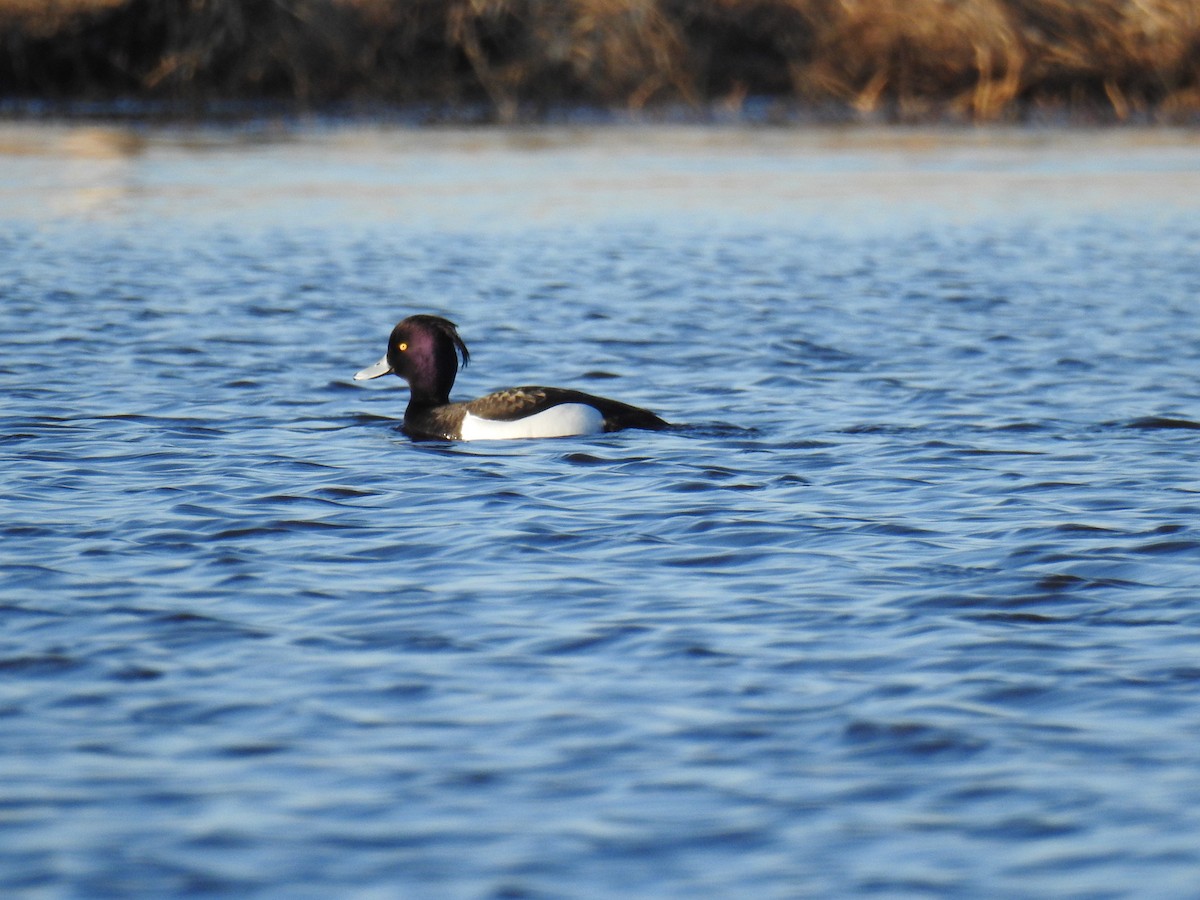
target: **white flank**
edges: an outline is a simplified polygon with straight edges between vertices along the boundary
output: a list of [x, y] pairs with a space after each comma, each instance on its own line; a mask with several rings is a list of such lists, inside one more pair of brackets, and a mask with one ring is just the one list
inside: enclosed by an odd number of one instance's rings
[[575, 403], [565, 403], [515, 421], [502, 421], [486, 419], [466, 414], [461, 425], [461, 437], [463, 441], [480, 440], [558, 437], [599, 433], [603, 427], [603, 416], [598, 410], [585, 404]]

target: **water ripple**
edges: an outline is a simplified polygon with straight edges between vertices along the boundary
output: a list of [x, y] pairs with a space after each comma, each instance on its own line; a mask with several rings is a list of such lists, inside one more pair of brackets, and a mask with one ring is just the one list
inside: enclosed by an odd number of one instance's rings
[[[1200, 372], [1194, 211], [1135, 216], [1123, 205], [1074, 217], [954, 214], [881, 201], [875, 183], [853, 227], [828, 222], [821, 202], [795, 195], [787, 220], [698, 222], [669, 209], [643, 220], [440, 230], [300, 215], [267, 223], [249, 199], [245, 219], [158, 218], [20, 223], [0, 216], [0, 472], [0, 753], [5, 761], [0, 892], [80, 896], [230, 894], [474, 896], [756, 896], [935, 895], [1190, 896], [1200, 867], [1197, 768], [1200, 551], [1196, 372]], [[410, 443], [397, 428], [407, 396], [400, 384], [353, 384], [399, 314], [420, 310], [451, 315], [472, 344], [461, 395], [532, 380], [577, 385], [656, 409], [680, 427], [530, 443]], [[271, 174], [227, 147], [219, 165], [251, 193]], [[473, 183], [467, 162], [429, 157], [445, 192]], [[130, 181], [176, 177], [164, 158]], [[388, 165], [348, 179], [412, 178]], [[709, 159], [713, 178], [738, 178], [729, 160]], [[312, 214], [322, 199], [290, 199]], [[844, 167], [824, 174], [848, 189]]]

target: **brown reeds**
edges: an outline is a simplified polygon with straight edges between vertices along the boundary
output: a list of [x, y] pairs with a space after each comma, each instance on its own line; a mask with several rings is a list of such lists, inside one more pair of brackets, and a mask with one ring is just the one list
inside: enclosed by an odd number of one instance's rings
[[908, 120], [948, 117], [977, 120], [1019, 117], [1030, 109], [1049, 108], [1121, 119], [1136, 114], [1175, 117], [1200, 115], [1200, 4], [1193, 0], [0, 0], [0, 97], [74, 100], [134, 98], [201, 106], [216, 100], [277, 100], [308, 107], [356, 101], [437, 106], [446, 115], [472, 108], [506, 121], [571, 104], [637, 110], [656, 105], [738, 109], [747, 97], [771, 98], [792, 108], [838, 109]]

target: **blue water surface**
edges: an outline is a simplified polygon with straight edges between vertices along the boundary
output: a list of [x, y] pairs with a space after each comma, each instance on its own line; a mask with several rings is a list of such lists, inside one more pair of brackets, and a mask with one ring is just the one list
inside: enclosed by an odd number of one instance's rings
[[[315, 125], [278, 132], [10, 128], [0, 150], [0, 622], [0, 891], [7, 896], [569, 897], [1034, 896], [1195, 896], [1200, 870], [1200, 143], [1192, 134], [871, 133], [672, 130], [396, 132]], [[545, 441], [413, 444], [397, 429], [408, 394], [398, 378], [356, 385], [351, 374], [379, 357], [393, 322], [415, 311], [452, 317], [473, 351], [455, 396], [528, 382], [573, 386], [651, 408], [681, 428]]]

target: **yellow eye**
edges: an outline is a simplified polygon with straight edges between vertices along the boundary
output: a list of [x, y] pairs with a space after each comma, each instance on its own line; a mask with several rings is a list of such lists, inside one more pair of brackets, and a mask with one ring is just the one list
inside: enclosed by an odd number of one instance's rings
[[397, 349], [402, 352], [406, 351], [408, 347], [407, 343], [403, 342], [397, 344]]

